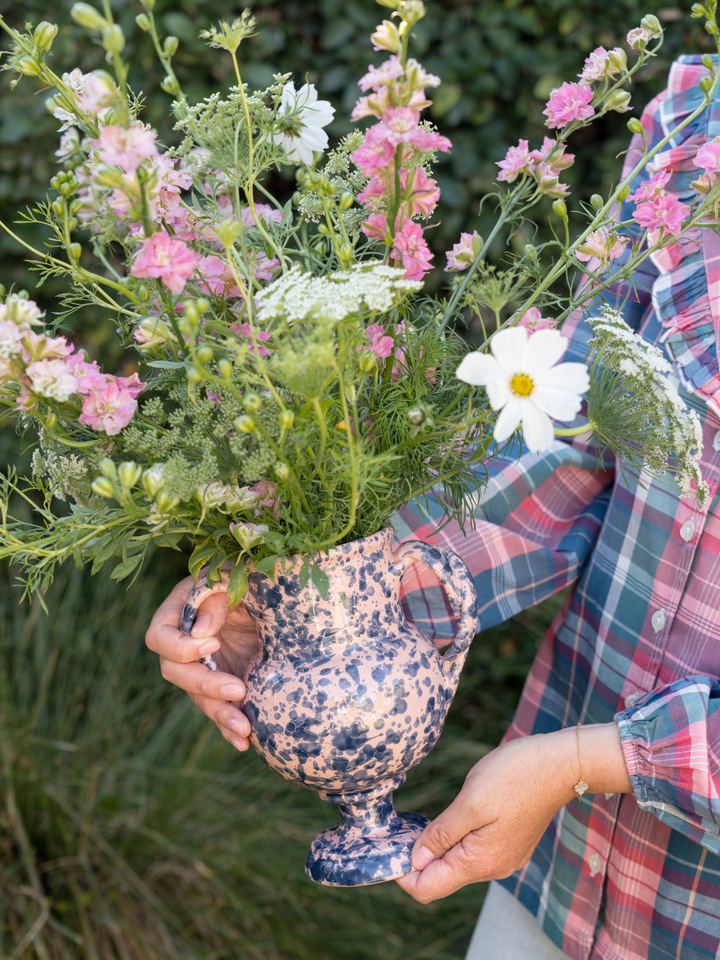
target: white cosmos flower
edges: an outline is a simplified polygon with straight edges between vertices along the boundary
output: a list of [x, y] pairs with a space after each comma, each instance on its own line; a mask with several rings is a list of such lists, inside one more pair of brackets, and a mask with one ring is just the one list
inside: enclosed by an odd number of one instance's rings
[[471, 353], [462, 360], [456, 372], [457, 377], [467, 383], [485, 387], [493, 410], [500, 410], [493, 434], [498, 443], [507, 440], [521, 423], [526, 445], [532, 452], [540, 452], [550, 447], [554, 439], [552, 419], [568, 422], [573, 419], [580, 409], [583, 393], [590, 387], [587, 366], [582, 363], [558, 363], [570, 342], [556, 330], [543, 330], [530, 335], [520, 326], [499, 331], [491, 340], [492, 355], [479, 352]]
[[311, 165], [313, 160], [313, 152], [322, 152], [328, 147], [329, 138], [324, 129], [333, 119], [335, 110], [328, 101], [318, 100], [314, 84], [304, 84], [299, 91], [295, 90], [294, 82], [290, 81], [283, 86], [276, 122], [279, 131], [271, 136], [274, 143], [283, 147], [288, 159]]

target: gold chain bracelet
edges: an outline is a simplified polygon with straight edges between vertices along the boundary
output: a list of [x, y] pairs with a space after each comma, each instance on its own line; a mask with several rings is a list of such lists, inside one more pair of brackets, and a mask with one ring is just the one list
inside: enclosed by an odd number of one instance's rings
[[580, 764], [580, 780], [575, 784], [574, 789], [577, 801], [579, 803], [584, 793], [589, 789], [589, 785], [584, 779], [582, 760], [580, 748], [579, 733], [581, 722], [578, 722], [576, 729], [576, 736], [579, 762]]

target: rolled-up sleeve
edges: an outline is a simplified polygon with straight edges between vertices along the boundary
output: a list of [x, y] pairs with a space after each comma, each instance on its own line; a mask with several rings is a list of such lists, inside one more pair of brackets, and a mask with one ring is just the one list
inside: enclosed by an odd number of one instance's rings
[[716, 853], [720, 853], [720, 681], [704, 676], [690, 676], [658, 688], [616, 716], [626, 764], [637, 802], [670, 826]]
[[[493, 476], [471, 513], [472, 519], [463, 531], [455, 521], [442, 528], [439, 517], [433, 517], [414, 503], [398, 513], [393, 520], [398, 540], [421, 538], [457, 552], [467, 564], [478, 592], [479, 630], [491, 627], [564, 588], [578, 578], [596, 540], [606, 512], [613, 475], [611, 464], [599, 471], [596, 453], [558, 441], [543, 455], [528, 453]], [[439, 639], [450, 639], [454, 632], [454, 619], [446, 597], [432, 571], [417, 562], [408, 569], [400, 591], [406, 616], [424, 631]]]

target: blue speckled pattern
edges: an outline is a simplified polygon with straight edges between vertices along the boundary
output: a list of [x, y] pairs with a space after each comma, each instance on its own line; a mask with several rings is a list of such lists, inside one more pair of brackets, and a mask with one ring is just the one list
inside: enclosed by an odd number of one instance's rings
[[[293, 556], [277, 566], [274, 582], [263, 574], [251, 570], [245, 604], [257, 627], [261, 651], [250, 661], [244, 679], [248, 691], [242, 708], [252, 723], [251, 741], [263, 760], [286, 780], [320, 791], [323, 798], [339, 805], [341, 824], [316, 837], [306, 863], [307, 876], [320, 883], [342, 886], [362, 885], [397, 878], [409, 872], [411, 848], [426, 819], [414, 814], [396, 815], [391, 792], [405, 780], [404, 773], [427, 755], [440, 735], [478, 621], [474, 584], [464, 563], [456, 554], [419, 541], [403, 542], [393, 554], [390, 528], [374, 535], [330, 550], [314, 559], [328, 576], [330, 587], [324, 600], [312, 583], [301, 589], [298, 577], [303, 559]], [[415, 560], [428, 564], [443, 584], [458, 621], [458, 635], [442, 659], [433, 641], [404, 617], [399, 600], [399, 584], [407, 565]], [[189, 633], [200, 603], [210, 588], [200, 580], [183, 613], [183, 629]], [[212, 589], [224, 590], [227, 576]]]

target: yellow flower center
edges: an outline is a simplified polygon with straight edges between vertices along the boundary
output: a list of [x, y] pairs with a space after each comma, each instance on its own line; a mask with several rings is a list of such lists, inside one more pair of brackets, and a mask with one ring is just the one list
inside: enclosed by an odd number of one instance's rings
[[519, 373], [512, 377], [509, 385], [513, 394], [520, 397], [527, 397], [531, 395], [534, 389], [534, 381], [526, 374]]

